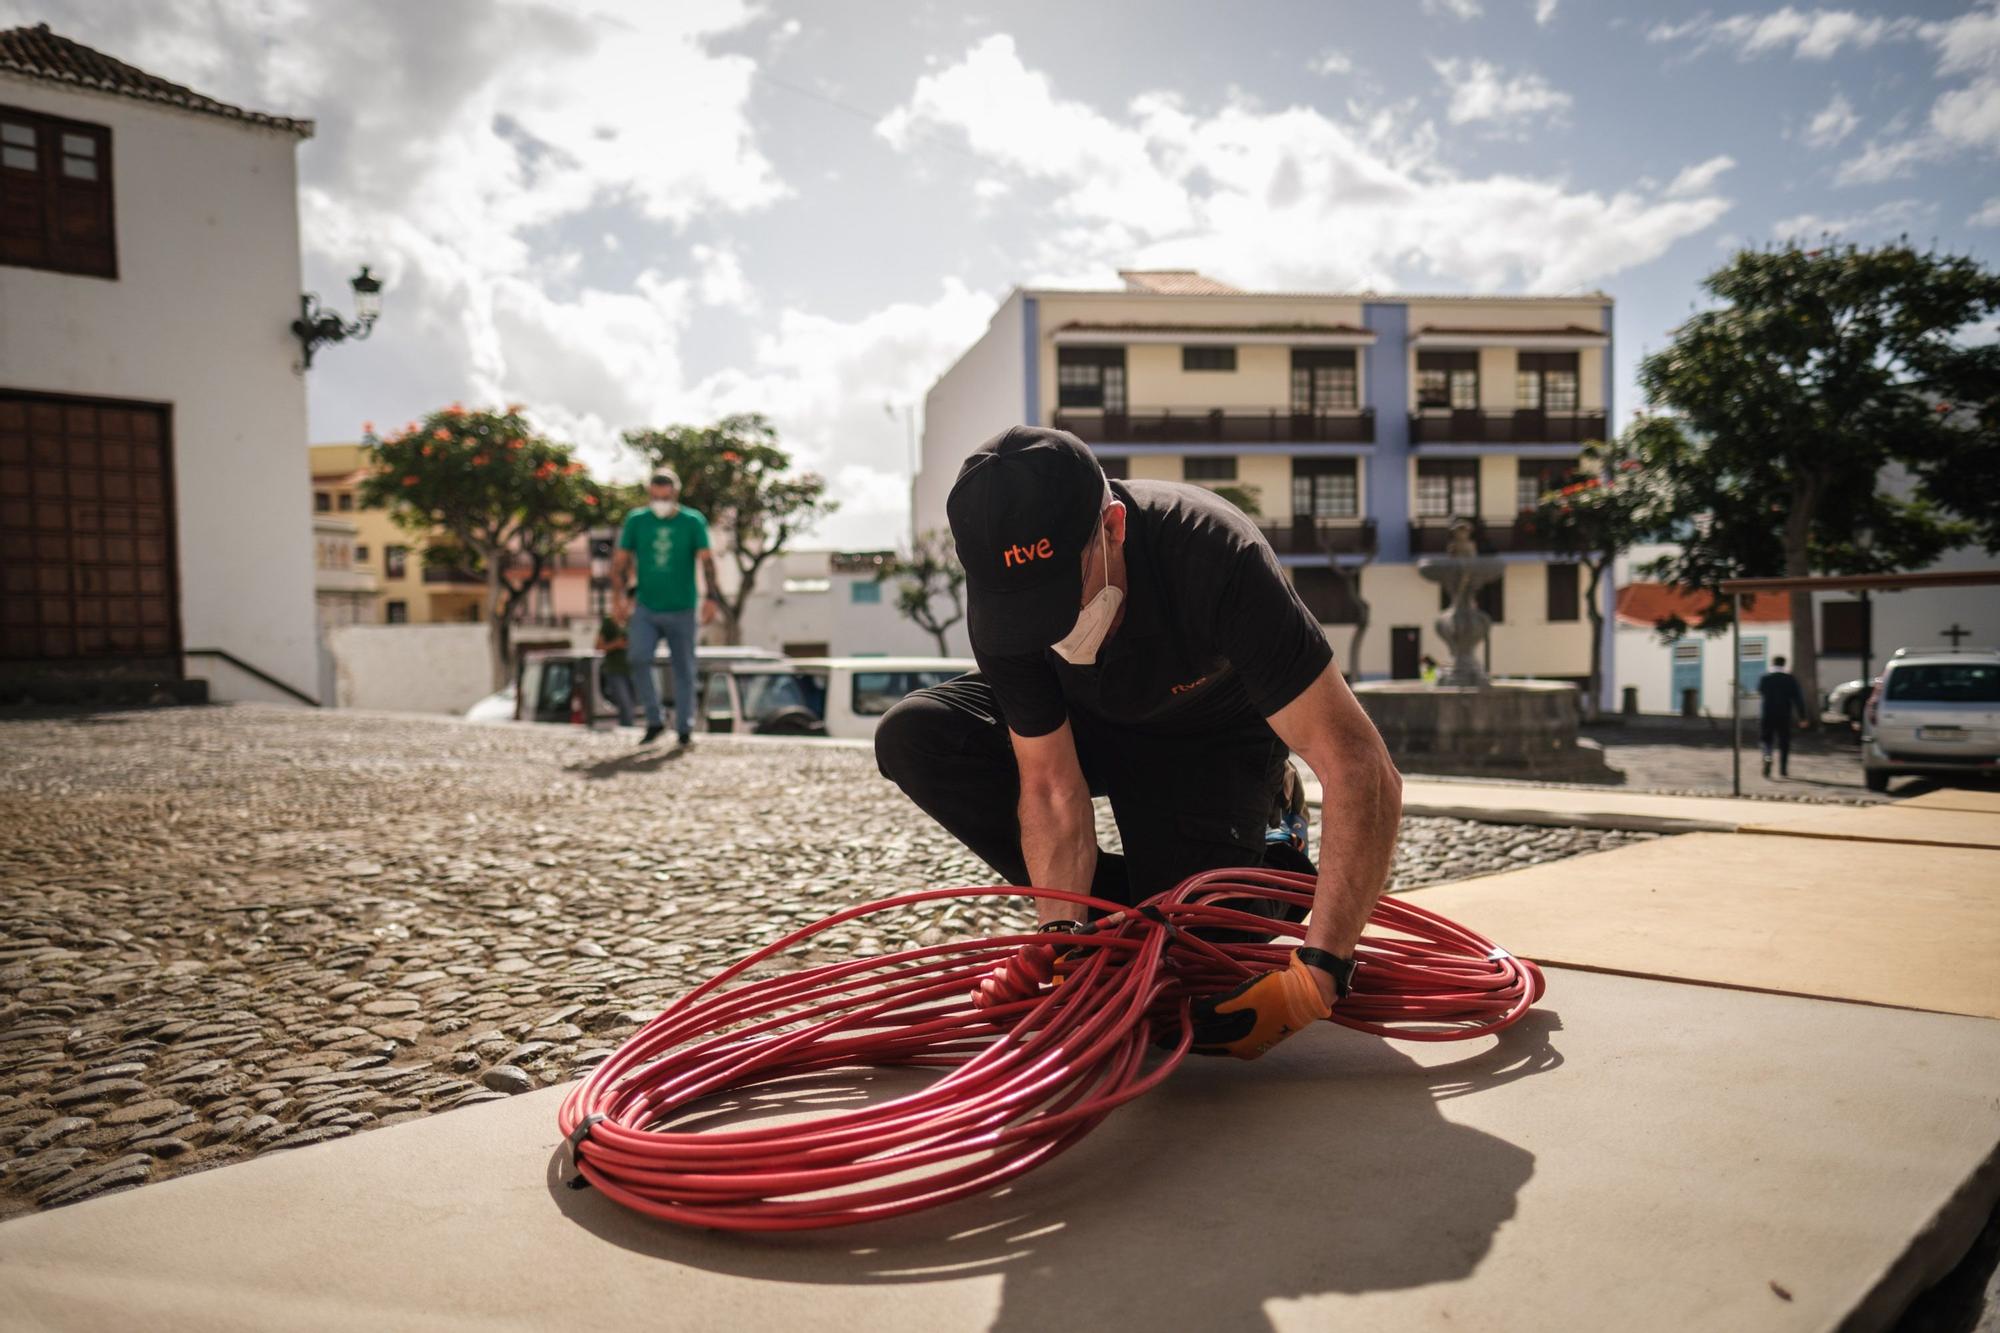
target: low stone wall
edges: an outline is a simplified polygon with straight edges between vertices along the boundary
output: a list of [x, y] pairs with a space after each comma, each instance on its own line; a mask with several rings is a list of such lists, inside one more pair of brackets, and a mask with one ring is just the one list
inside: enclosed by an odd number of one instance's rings
[[[479, 624], [359, 625], [336, 627], [325, 638], [333, 659], [334, 707], [361, 709], [458, 714], [493, 692], [489, 663], [488, 625]], [[515, 647], [556, 644], [587, 650], [592, 636], [555, 629], [518, 629], [514, 636]]]
[[1579, 741], [1578, 691], [1567, 683], [1514, 681], [1479, 689], [1398, 682], [1362, 683], [1354, 691], [1401, 768], [1415, 772], [1614, 781], [1620, 776], [1606, 766], [1602, 749], [1591, 741]]

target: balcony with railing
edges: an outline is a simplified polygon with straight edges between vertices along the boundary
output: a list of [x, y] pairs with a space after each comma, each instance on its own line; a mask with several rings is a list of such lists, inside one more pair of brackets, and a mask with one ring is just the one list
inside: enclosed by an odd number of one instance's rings
[[[1472, 540], [1479, 554], [1495, 554], [1548, 551], [1549, 543], [1537, 530], [1533, 515], [1524, 513], [1510, 520], [1472, 519]], [[1444, 554], [1448, 551], [1453, 526], [1461, 520], [1451, 517], [1421, 517], [1412, 520], [1410, 526], [1410, 550], [1415, 555]]]
[[1260, 526], [1275, 551], [1280, 554], [1364, 554], [1376, 547], [1376, 523], [1374, 519], [1352, 518], [1315, 518], [1299, 516], [1288, 520], [1262, 520]]
[[1169, 409], [1117, 412], [1060, 408], [1052, 417], [1055, 428], [1072, 432], [1087, 443], [1150, 444], [1231, 444], [1296, 443], [1371, 444], [1375, 440], [1374, 410], [1366, 408], [1342, 412], [1293, 413], [1287, 410], [1215, 409]]
[[1602, 410], [1558, 411], [1535, 409], [1496, 412], [1425, 408], [1410, 415], [1410, 437], [1412, 445], [1458, 443], [1545, 444], [1578, 444], [1605, 438], [1606, 418]]

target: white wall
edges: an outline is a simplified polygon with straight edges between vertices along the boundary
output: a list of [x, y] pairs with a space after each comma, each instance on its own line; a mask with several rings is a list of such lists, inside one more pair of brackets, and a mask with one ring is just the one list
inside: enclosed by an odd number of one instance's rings
[[[1960, 641], [1965, 646], [2000, 647], [2000, 585], [1952, 589], [1913, 589], [1899, 592], [1870, 594], [1872, 629], [1869, 671], [1878, 674], [1885, 659], [1899, 647], [1944, 647], [1951, 642], [1942, 632], [1954, 624], [1972, 633]], [[2000, 560], [1974, 548], [1951, 551], [1929, 569], [1933, 571], [2000, 570]], [[1859, 675], [1861, 663], [1857, 655], [1828, 655], [1822, 651], [1819, 682], [1822, 692]], [[1815, 603], [1851, 599], [1851, 594], [1817, 594]], [[1820, 624], [1820, 613], [1816, 607], [1815, 624]]]
[[[492, 692], [487, 624], [362, 625], [333, 627], [326, 636], [335, 680], [333, 706], [377, 710], [458, 714]], [[518, 626], [513, 636], [517, 652], [528, 646], [588, 652], [594, 640], [595, 622], [570, 630]]]
[[1022, 423], [1025, 409], [1024, 298], [1017, 290], [1000, 305], [987, 330], [936, 383], [926, 396], [915, 507], [917, 532], [947, 529], [945, 502], [963, 460], [981, 444], [1009, 426]]
[[[300, 351], [287, 326], [296, 317], [301, 286], [293, 134], [216, 117], [0, 73], [0, 102], [110, 128], [119, 277], [114, 280], [0, 266], [0, 386], [30, 392], [64, 393], [170, 404], [183, 646], [224, 649], [311, 696], [317, 684], [312, 532], [304, 497], [309, 491], [304, 380], [291, 369]], [[214, 658], [190, 657], [188, 674], [209, 679], [214, 698], [291, 700]]]
[[[1610, 707], [1621, 708], [1624, 688], [1637, 687], [1640, 713], [1679, 714], [1682, 703], [1673, 690], [1672, 650], [1653, 628], [1619, 623], [1615, 632], [1615, 681], [1618, 688]], [[1730, 682], [1731, 637], [1727, 630], [1715, 635], [1690, 634], [1681, 642], [1701, 645], [1701, 683], [1698, 707], [1705, 716], [1726, 717], [1731, 713]], [[1751, 622], [1741, 628], [1746, 647], [1754, 640], [1764, 640], [1766, 663], [1779, 656], [1792, 658], [1790, 622]], [[1746, 715], [1755, 715], [1757, 706], [1753, 700], [1744, 705]], [[1822, 678], [1822, 691], [1831, 679]]]
[[[856, 601], [854, 587], [876, 583], [872, 573], [833, 573], [828, 551], [789, 552], [767, 565], [745, 608], [743, 641], [747, 644], [781, 650], [786, 644], [825, 642], [831, 655], [935, 655], [935, 639], [896, 610], [894, 577], [880, 585], [880, 602]], [[963, 621], [950, 630], [947, 637], [953, 655], [970, 654]], [[950, 613], [945, 598], [935, 601], [940, 618]], [[785, 589], [787, 579], [796, 581], [792, 592]], [[819, 580], [826, 582], [825, 590], [815, 590]], [[733, 585], [733, 571], [725, 580]]]

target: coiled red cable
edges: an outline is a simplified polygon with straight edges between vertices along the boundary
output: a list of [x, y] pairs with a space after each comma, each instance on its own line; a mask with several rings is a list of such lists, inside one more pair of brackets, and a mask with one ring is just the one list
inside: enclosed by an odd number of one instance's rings
[[[1164, 1081], [1191, 1047], [1190, 1004], [1283, 963], [1304, 929], [1229, 905], [1248, 896], [1310, 907], [1314, 880], [1306, 875], [1250, 868], [1204, 872], [1134, 910], [1078, 894], [1003, 886], [919, 891], [856, 907], [797, 930], [731, 965], [649, 1022], [571, 1091], [558, 1115], [581, 1178], [626, 1207], [675, 1223], [738, 1230], [802, 1230], [882, 1219], [987, 1191], [1064, 1151], [1116, 1108]], [[1350, 994], [1335, 1006], [1331, 1020], [1373, 1034], [1434, 1042], [1491, 1035], [1515, 1023], [1544, 992], [1540, 970], [1451, 921], [1402, 899], [1384, 897], [1373, 912]], [[752, 968], [827, 929], [867, 915], [950, 898], [1001, 895], [1054, 899], [1111, 914], [1088, 933], [1061, 939], [1073, 953], [1060, 982], [1026, 1000], [980, 1009], [972, 999], [980, 980], [1042, 936], [1020, 934], [938, 945], [737, 981]], [[879, 1103], [777, 1124], [705, 1129], [692, 1126], [722, 1095], [774, 1088], [805, 1074], [872, 1066], [929, 1066], [947, 1071], [920, 1091]], [[1218, 945], [1190, 932], [1197, 928], [1280, 936], [1275, 943]]]

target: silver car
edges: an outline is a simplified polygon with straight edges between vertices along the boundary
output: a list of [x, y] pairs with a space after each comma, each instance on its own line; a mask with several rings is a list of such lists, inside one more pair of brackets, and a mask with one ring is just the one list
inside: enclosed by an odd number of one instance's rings
[[1935, 777], [2000, 775], [2000, 653], [1990, 649], [1905, 649], [1893, 654], [1867, 707], [1862, 752], [1866, 784], [1871, 791], [1885, 792], [1892, 777], [1907, 775]]

